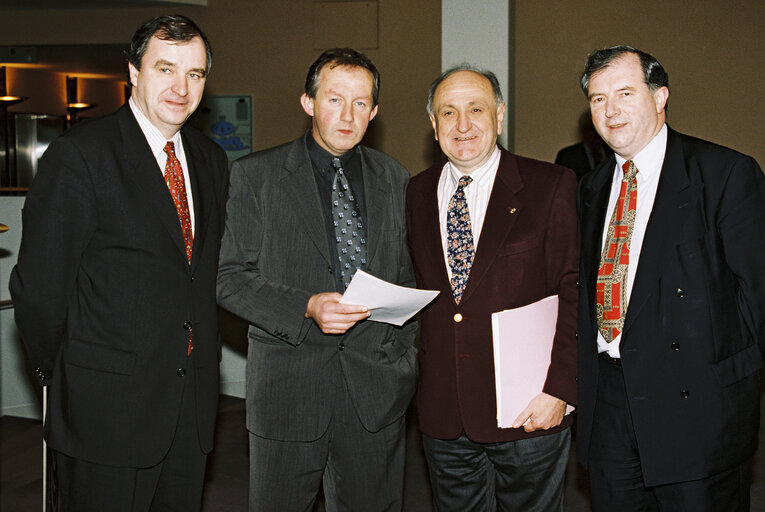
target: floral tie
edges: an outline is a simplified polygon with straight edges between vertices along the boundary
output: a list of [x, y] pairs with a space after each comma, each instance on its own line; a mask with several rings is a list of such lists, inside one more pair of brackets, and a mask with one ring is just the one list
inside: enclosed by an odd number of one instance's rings
[[464, 190], [472, 181], [471, 176], [461, 176], [457, 188], [449, 203], [447, 222], [447, 258], [452, 273], [451, 282], [452, 291], [456, 302], [460, 302], [467, 283], [475, 252], [474, 248], [471, 222]]

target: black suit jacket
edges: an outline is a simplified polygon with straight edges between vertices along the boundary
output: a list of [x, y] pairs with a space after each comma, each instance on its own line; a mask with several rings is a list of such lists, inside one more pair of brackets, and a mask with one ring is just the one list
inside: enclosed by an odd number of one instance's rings
[[579, 179], [593, 170], [587, 155], [583, 141], [578, 143], [561, 149], [556, 156], [555, 163], [569, 168], [573, 170]]
[[[731, 467], [750, 457], [756, 448], [759, 418], [760, 374], [765, 346], [765, 270], [761, 264], [765, 248], [765, 176], [752, 158], [702, 140], [679, 134], [670, 129], [658, 189], [644, 239], [620, 345], [625, 383], [646, 486], [699, 479]], [[597, 331], [595, 315], [595, 285], [601, 250], [601, 239], [615, 161], [613, 156], [580, 183], [578, 202], [582, 226], [582, 254], [580, 271], [578, 457], [587, 465], [597, 388]]]
[[[222, 150], [194, 129], [181, 130], [189, 168], [196, 220], [192, 264], [187, 264], [179, 219], [162, 173], [128, 105], [110, 116], [78, 125], [50, 145], [40, 162], [39, 171], [28, 194], [23, 213], [23, 234], [19, 257], [10, 282], [17, 323], [34, 370], [49, 390], [49, 410], [44, 433], [51, 447], [70, 456], [108, 465], [142, 467], [158, 463], [169, 448], [174, 434], [184, 385], [194, 387], [201, 447], [211, 451], [218, 392], [219, 348], [215, 296], [215, 284], [227, 175], [226, 157]], [[188, 327], [193, 327], [194, 352], [187, 358]]]

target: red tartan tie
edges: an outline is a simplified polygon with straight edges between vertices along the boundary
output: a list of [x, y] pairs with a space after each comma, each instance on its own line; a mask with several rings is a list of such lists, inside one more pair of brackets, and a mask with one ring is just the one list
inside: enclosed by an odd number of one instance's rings
[[596, 314], [598, 327], [605, 341], [609, 343], [620, 334], [623, 329], [627, 307], [626, 292], [628, 276], [629, 251], [636, 213], [637, 193], [637, 170], [632, 160], [624, 162], [622, 167], [624, 174], [617, 203], [613, 212], [607, 233], [596, 284]]
[[[182, 166], [176, 155], [173, 141], [168, 141], [164, 149], [167, 156], [167, 160], [164, 173], [165, 180], [174, 202], [179, 219], [185, 244], [185, 250], [188, 264], [191, 264], [193, 241], [193, 237], [191, 221], [184, 178]], [[188, 354], [190, 355], [193, 349], [192, 336], [192, 332], [190, 329], [189, 333]]]

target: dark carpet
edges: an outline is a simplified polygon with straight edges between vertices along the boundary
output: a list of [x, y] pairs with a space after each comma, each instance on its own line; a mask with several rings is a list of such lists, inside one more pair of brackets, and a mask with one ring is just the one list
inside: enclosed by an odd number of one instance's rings
[[[248, 451], [244, 400], [221, 395], [217, 426], [215, 448], [208, 460], [207, 474], [202, 509], [206, 512], [247, 511]], [[42, 509], [42, 476], [41, 421], [5, 416], [0, 418], [0, 510], [9, 512], [24, 511], [37, 511]], [[432, 512], [426, 465], [414, 414], [410, 413], [407, 420], [407, 454], [405, 484], [404, 510], [408, 512]], [[572, 453], [568, 468], [564, 510], [568, 512], [583, 512], [590, 509], [586, 475], [576, 463]], [[765, 453], [761, 449], [754, 458], [751, 511], [765, 510]], [[320, 497], [315, 508], [316, 512], [324, 512], [324, 507]], [[765, 443], [765, 428], [760, 428], [760, 444]], [[765, 400], [761, 408], [765, 414]]]

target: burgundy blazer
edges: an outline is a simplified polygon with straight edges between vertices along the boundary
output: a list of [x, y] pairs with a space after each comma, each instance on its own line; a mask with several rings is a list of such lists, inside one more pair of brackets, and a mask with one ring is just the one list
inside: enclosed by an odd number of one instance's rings
[[569, 415], [558, 428], [528, 434], [522, 429], [497, 429], [491, 318], [491, 313], [529, 304], [551, 295], [559, 295], [559, 311], [551, 361], [544, 388], [545, 392], [572, 404], [576, 403], [576, 332], [578, 293], [579, 230], [576, 209], [576, 178], [573, 172], [563, 167], [518, 156], [503, 150], [470, 276], [460, 304], [453, 299], [443, 253], [438, 215], [437, 188], [443, 161], [411, 179], [407, 192], [407, 217], [408, 241], [419, 288], [439, 290], [441, 295], [422, 312], [417, 404], [420, 428], [426, 435], [441, 439], [455, 439], [464, 431], [471, 440], [479, 442], [499, 442], [521, 439], [560, 431], [572, 423]]

